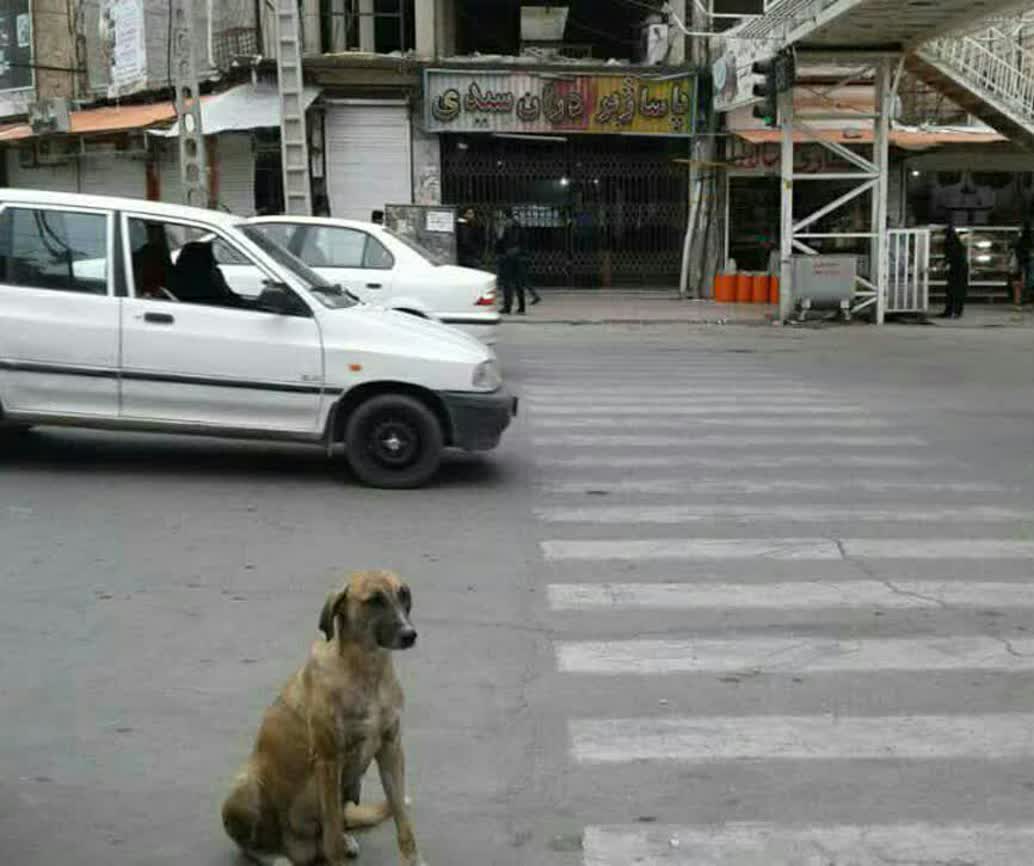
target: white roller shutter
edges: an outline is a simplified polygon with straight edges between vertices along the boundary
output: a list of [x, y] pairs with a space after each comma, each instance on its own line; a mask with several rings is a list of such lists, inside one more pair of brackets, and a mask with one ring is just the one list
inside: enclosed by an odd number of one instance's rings
[[255, 163], [253, 143], [251, 133], [244, 134], [224, 134], [217, 137], [216, 157], [218, 161], [218, 203], [221, 209], [226, 209], [239, 216], [253, 216], [255, 212]]
[[107, 153], [80, 157], [80, 191], [85, 194], [106, 195], [143, 199], [147, 198], [147, 173], [145, 161], [139, 157], [135, 158]]
[[373, 210], [383, 210], [386, 204], [406, 204], [412, 202], [412, 175], [411, 134], [408, 107], [403, 103], [376, 101], [349, 100], [329, 103], [326, 113], [326, 164], [328, 191], [332, 216], [339, 218], [369, 220]]
[[63, 192], [78, 192], [77, 166], [73, 160], [60, 165], [25, 168], [22, 164], [22, 157], [18, 148], [7, 148], [7, 157], [8, 185], [13, 188]]

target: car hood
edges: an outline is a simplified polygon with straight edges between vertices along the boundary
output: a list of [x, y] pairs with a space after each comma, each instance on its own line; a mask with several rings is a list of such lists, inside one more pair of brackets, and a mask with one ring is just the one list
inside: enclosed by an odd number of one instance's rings
[[411, 339], [413, 348], [420, 348], [419, 354], [424, 354], [426, 349], [436, 347], [441, 351], [465, 354], [472, 364], [495, 358], [494, 353], [482, 342], [457, 329], [438, 322], [374, 305], [363, 304], [355, 307], [328, 311], [330, 323], [339, 313], [364, 316], [364, 328], [372, 332], [376, 330], [379, 336], [390, 336], [395, 341]]

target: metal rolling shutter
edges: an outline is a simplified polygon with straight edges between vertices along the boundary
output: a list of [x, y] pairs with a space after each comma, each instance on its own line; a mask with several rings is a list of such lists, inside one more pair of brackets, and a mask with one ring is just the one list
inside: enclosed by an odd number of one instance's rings
[[226, 209], [239, 216], [253, 216], [255, 212], [255, 162], [252, 138], [251, 133], [245, 134], [224, 134], [217, 137], [218, 176], [219, 180], [218, 203], [221, 209]]
[[369, 221], [373, 210], [382, 210], [386, 204], [406, 204], [412, 202], [412, 171], [411, 134], [408, 108], [404, 103], [379, 101], [348, 100], [329, 103], [326, 113], [326, 169], [331, 212], [334, 217]]
[[80, 157], [80, 191], [87, 194], [104, 195], [144, 199], [147, 195], [146, 164], [142, 157], [133, 158], [111, 154], [100, 154]]
[[12, 188], [65, 192], [78, 192], [78, 176], [77, 167], [74, 161], [58, 165], [27, 168], [22, 165], [22, 157], [18, 148], [7, 148], [8, 185]]

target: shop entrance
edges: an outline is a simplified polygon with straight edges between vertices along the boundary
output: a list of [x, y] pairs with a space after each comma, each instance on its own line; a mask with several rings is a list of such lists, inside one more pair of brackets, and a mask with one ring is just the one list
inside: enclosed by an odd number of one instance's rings
[[461, 209], [473, 207], [486, 231], [486, 266], [492, 259], [494, 232], [506, 210], [512, 210], [526, 230], [531, 278], [536, 285], [588, 288], [613, 287], [670, 287], [678, 284], [688, 212], [688, 172], [685, 162], [689, 148], [687, 139], [605, 136], [536, 137], [530, 136], [446, 135], [442, 137], [444, 201]]

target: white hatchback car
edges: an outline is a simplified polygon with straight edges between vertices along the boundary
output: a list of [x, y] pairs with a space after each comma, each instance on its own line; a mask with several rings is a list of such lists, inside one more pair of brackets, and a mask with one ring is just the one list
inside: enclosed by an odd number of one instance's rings
[[[368, 485], [392, 488], [420, 486], [433, 478], [446, 446], [476, 451], [495, 448], [516, 411], [516, 400], [505, 390], [493, 351], [473, 338], [441, 324], [368, 305], [322, 278], [259, 230], [228, 214], [134, 200], [22, 190], [0, 190], [0, 431], [8, 435], [35, 425], [59, 425], [307, 442], [334, 451], [341, 443], [357, 476]], [[216, 251], [260, 277], [261, 293], [253, 298], [216, 262]]]
[[437, 259], [432, 252], [374, 223], [318, 218], [276, 216], [249, 219], [249, 223], [271, 240], [283, 246], [332, 283], [339, 284], [366, 302], [440, 321], [459, 328], [488, 344], [496, 343], [501, 319], [497, 306], [497, 280], [492, 273], [447, 264]]

